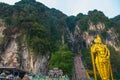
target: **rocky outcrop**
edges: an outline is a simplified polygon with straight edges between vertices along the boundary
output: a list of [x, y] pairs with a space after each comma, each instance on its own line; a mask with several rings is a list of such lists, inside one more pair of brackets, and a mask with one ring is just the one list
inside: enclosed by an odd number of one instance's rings
[[104, 30], [105, 28], [105, 24], [100, 22], [99, 21], [96, 25], [91, 22], [89, 24], [89, 29], [88, 30], [96, 31], [100, 31], [99, 32]]
[[[68, 43], [71, 47], [71, 48], [75, 53], [79, 53], [82, 48], [85, 47], [89, 48], [93, 42], [94, 39], [97, 34], [98, 34], [102, 37], [103, 43], [109, 45], [113, 47], [118, 51], [120, 50], [120, 49], [117, 45], [118, 41], [119, 43], [118, 39], [118, 35], [115, 31], [113, 27], [112, 29], [112, 27], [107, 29], [108, 28], [106, 28], [104, 23], [99, 22], [96, 24], [91, 23], [93, 22], [89, 22], [88, 25], [89, 25], [87, 30], [85, 31], [81, 31], [80, 26], [79, 27], [76, 23], [76, 26], [74, 32], [70, 32], [69, 28], [68, 31]], [[103, 38], [104, 35], [101, 33], [103, 33], [103, 31], [106, 36], [107, 37]]]
[[107, 38], [105, 42], [106, 44], [111, 46], [115, 48], [115, 50], [120, 52], [120, 48], [118, 44], [119, 42], [118, 37], [120, 36], [115, 32], [114, 28], [110, 28], [109, 30], [108, 28], [107, 34]]
[[3, 48], [2, 47], [4, 39], [4, 36], [3, 31], [6, 29], [5, 24], [2, 20], [1, 18], [0, 21], [0, 54]]
[[3, 38], [4, 37], [3, 32], [6, 27], [5, 28], [5, 23], [1, 21], [3, 20], [1, 18], [0, 21], [0, 38]]
[[67, 41], [69, 46], [71, 49], [75, 54], [79, 52], [82, 47], [85, 46], [84, 42], [82, 38], [82, 35], [80, 29], [78, 25], [76, 25], [75, 30], [74, 32], [70, 32], [70, 31], [71, 30], [67, 29], [68, 34], [67, 35], [67, 40], [69, 41]]
[[[10, 35], [8, 40], [4, 41], [5, 45], [4, 43], [4, 50], [5, 51], [1, 52], [1, 59], [2, 57], [1, 64], [2, 62], [3, 66], [7, 66], [16, 67], [23, 70], [27, 71], [32, 72], [35, 74], [41, 73], [46, 74], [48, 70], [49, 60], [49, 54], [51, 53], [48, 53], [50, 52], [46, 53], [46, 55], [35, 56], [33, 51], [30, 49], [29, 49], [24, 35], [20, 34], [14, 34]], [[2, 39], [6, 36], [3, 35], [3, 32], [6, 27], [3, 25], [5, 25], [1, 20], [0, 25], [0, 39]], [[18, 38], [20, 36], [22, 36], [21, 39], [22, 37], [21, 41], [18, 41], [17, 37]]]
[[[47, 55], [36, 56], [35, 57], [34, 52], [30, 51], [28, 48], [26, 43], [22, 43], [22, 47], [19, 47], [18, 43], [16, 43], [18, 42], [14, 40], [16, 39], [12, 39], [8, 44], [7, 48], [6, 48], [4, 53], [2, 54], [2, 58], [4, 63], [2, 63], [6, 66], [12, 66], [17, 67], [26, 71], [32, 72], [36, 74], [38, 74], [40, 72], [46, 74], [48, 68], [49, 62], [48, 63], [49, 59], [49, 53], [45, 54]], [[18, 49], [21, 48], [21, 50]]]
[[17, 43], [16, 43], [14, 39], [10, 41], [5, 49], [5, 50], [1, 56], [3, 60], [5, 66], [17, 66], [18, 64], [17, 59], [18, 55], [17, 54], [18, 50], [17, 52], [18, 48]]

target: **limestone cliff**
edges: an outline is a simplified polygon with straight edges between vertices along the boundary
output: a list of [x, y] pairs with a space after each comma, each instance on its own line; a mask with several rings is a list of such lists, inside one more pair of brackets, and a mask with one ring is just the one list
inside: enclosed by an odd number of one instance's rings
[[[1, 59], [2, 59], [1, 61], [4, 67], [5, 66], [9, 66], [13, 67], [13, 66], [24, 70], [27, 71], [32, 72], [36, 74], [38, 74], [40, 72], [44, 74], [46, 74], [48, 68], [49, 62], [48, 63], [49, 57], [49, 52], [44, 55], [39, 56], [35, 56], [33, 51], [30, 50], [32, 49], [29, 49], [26, 41], [24, 35], [22, 37], [22, 41], [18, 42], [18, 39], [17, 38], [22, 35], [19, 34], [14, 34], [9, 36], [9, 40], [4, 41], [4, 45], [3, 46], [1, 45], [4, 49], [5, 50], [0, 53], [1, 55]], [[4, 21], [3, 23], [1, 19], [0, 24], [0, 39], [1, 41], [0, 41], [2, 44], [2, 39], [3, 40], [5, 36], [4, 37], [3, 32], [6, 27]], [[19, 45], [20, 44], [22, 45]]]
[[[93, 42], [93, 40], [97, 34], [98, 34], [102, 37], [103, 41], [104, 44], [109, 45], [115, 48], [117, 52], [118, 50], [119, 52], [120, 47], [118, 46], [117, 45], [118, 41], [119, 43], [118, 39], [118, 35], [119, 36], [115, 31], [113, 27], [105, 29], [107, 28], [104, 27], [106, 27], [104, 23], [100, 22], [96, 24], [94, 24], [91, 22], [89, 22], [88, 25], [88, 30], [84, 31], [81, 30], [79, 24], [76, 24], [74, 32], [70, 32], [69, 28], [68, 30], [67, 28], [68, 34], [68, 41], [69, 45], [73, 46], [71, 47], [74, 52], [79, 53], [81, 49], [81, 48], [85, 47], [89, 48]], [[103, 35], [104, 30], [105, 32]], [[105, 34], [105, 38], [104, 36]]]
[[[76, 54], [80, 53], [84, 54], [84, 53], [88, 53], [91, 51], [87, 51], [93, 42], [94, 37], [98, 34], [102, 37], [103, 43], [112, 46], [116, 51], [120, 51], [120, 39], [119, 20], [120, 22], [119, 18], [112, 20], [116, 22], [109, 21], [112, 19], [107, 18], [104, 14], [103, 12], [95, 10], [91, 11], [89, 11], [87, 15], [85, 15], [81, 13], [76, 16], [68, 16], [63, 13], [60, 11], [53, 8], [49, 8], [43, 4], [32, 0], [21, 0], [13, 5], [9, 5], [4, 3], [0, 3], [0, 52], [1, 56], [0, 60], [3, 65], [8, 66], [15, 66], [24, 70], [33, 72], [36, 74], [40, 72], [44, 74], [46, 73], [49, 66], [49, 59], [52, 54], [50, 54], [58, 51], [61, 44], [68, 44], [69, 48]], [[91, 61], [90, 59], [90, 55], [86, 56], [89, 54], [85, 54], [85, 57], [87, 56], [87, 60]], [[84, 48], [88, 48], [83, 51], [82, 53], [82, 51]], [[90, 64], [86, 67], [89, 67], [91, 63], [88, 63]], [[119, 63], [120, 59], [116, 62]], [[116, 72], [117, 70], [119, 68], [116, 68]], [[120, 73], [120, 68], [119, 71]]]

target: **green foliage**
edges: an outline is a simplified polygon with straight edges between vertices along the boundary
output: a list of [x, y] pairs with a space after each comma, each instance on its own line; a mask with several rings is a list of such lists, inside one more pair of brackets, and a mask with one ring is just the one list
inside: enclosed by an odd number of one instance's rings
[[24, 2], [31, 2], [29, 1], [34, 2], [37, 0], [21, 0]]
[[79, 24], [78, 24], [80, 27], [81, 31], [86, 31], [88, 28], [88, 24], [89, 18], [90, 17], [86, 16], [85, 17], [79, 20]]
[[81, 51], [82, 60], [84, 61], [85, 65], [85, 67], [91, 70], [92, 70], [92, 64], [91, 59], [90, 50], [87, 48], [82, 48]]
[[84, 31], [88, 29], [88, 23], [89, 17], [88, 16], [81, 13], [80, 13], [76, 16], [70, 16], [66, 18], [66, 22], [68, 27], [71, 32], [74, 32], [76, 24], [77, 22], [78, 26], [80, 26], [81, 31]]
[[111, 57], [110, 58], [112, 67], [113, 75], [116, 80], [120, 79], [120, 63], [119, 65], [120, 61], [120, 56], [119, 52], [116, 52], [114, 48], [110, 46], [108, 46], [108, 47], [110, 51]]
[[113, 47], [109, 46], [109, 48], [111, 55], [111, 62], [113, 71], [117, 73], [120, 73], [120, 63], [119, 65], [120, 59], [120, 54], [118, 52], [117, 53]]
[[36, 55], [40, 54], [43, 55], [44, 54], [50, 50], [49, 39], [49, 37], [47, 36], [49, 36], [46, 29], [41, 25], [38, 23], [34, 23], [32, 27], [32, 28], [29, 29], [28, 33], [26, 39], [27, 37], [28, 44], [31, 49], [36, 53], [38, 54]]
[[17, 25], [21, 22], [20, 21], [19, 19], [16, 19], [12, 17], [4, 17], [4, 22], [6, 22], [6, 24], [10, 26]]
[[75, 26], [75, 17], [74, 16], [70, 16], [66, 18], [66, 22], [68, 27], [70, 31], [74, 32]]
[[76, 17], [75, 21], [76, 20], [77, 21], [85, 17], [87, 15], [85, 15], [81, 13], [79, 13]]
[[[11, 8], [8, 4], [7, 4], [0, 2], [0, 18], [2, 18], [4, 16], [9, 15], [7, 14], [11, 15], [8, 13], [10, 13], [12, 12], [8, 10]], [[8, 11], [9, 11], [9, 12], [8, 12]]]
[[89, 11], [88, 14], [90, 20], [95, 24], [97, 24], [99, 22], [105, 22], [109, 19], [103, 14], [103, 12], [95, 10], [93, 11]]
[[111, 19], [111, 21], [116, 22], [114, 23], [120, 24], [120, 15], [117, 16]]
[[107, 36], [107, 31], [105, 30], [104, 29], [101, 33], [101, 35], [105, 40]]
[[[112, 25], [114, 28], [117, 34], [120, 35], [120, 28], [119, 30], [120, 24], [120, 15], [117, 16], [111, 19], [110, 20], [112, 24]], [[120, 41], [120, 36], [118, 36], [118, 41]]]
[[108, 28], [113, 27], [112, 25], [113, 23], [112, 22], [108, 20], [109, 21], [104, 22], [106, 27]]
[[18, 2], [11, 6], [12, 5], [3, 4], [5, 3], [0, 3], [0, 18], [3, 18], [6, 24], [8, 25], [4, 32], [4, 33], [6, 37], [7, 38], [12, 35], [18, 33], [16, 34], [26, 35], [26, 37], [28, 44], [29, 48], [31, 48], [35, 53], [40, 54], [38, 53], [43, 54], [48, 51], [49, 51], [53, 52], [57, 50], [61, 42], [61, 40], [60, 42], [61, 36], [64, 31], [64, 27], [66, 26], [65, 19], [67, 16], [58, 10], [54, 9], [50, 9], [41, 3], [37, 2], [34, 0], [22, 0]]
[[119, 80], [120, 78], [120, 73], [114, 73], [114, 75], [113, 73], [114, 79], [118, 80], [117, 79]]
[[68, 49], [67, 45], [62, 45], [58, 48], [60, 49], [51, 55], [50, 64], [50, 69], [54, 69], [52, 68], [57, 67], [63, 70], [64, 74], [66, 74], [70, 77], [72, 77], [72, 73], [74, 72], [72, 72], [74, 64], [73, 66], [73, 56], [72, 52]]

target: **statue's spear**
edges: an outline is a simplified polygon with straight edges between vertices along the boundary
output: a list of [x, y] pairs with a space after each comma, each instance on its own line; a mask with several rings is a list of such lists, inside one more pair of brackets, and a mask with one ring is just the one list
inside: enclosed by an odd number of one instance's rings
[[114, 80], [112, 70], [110, 60], [109, 63], [110, 67], [111, 79]]
[[93, 67], [94, 75], [94, 80], [97, 80], [96, 70], [94, 58], [94, 55], [92, 51], [92, 46], [91, 49], [91, 55]]

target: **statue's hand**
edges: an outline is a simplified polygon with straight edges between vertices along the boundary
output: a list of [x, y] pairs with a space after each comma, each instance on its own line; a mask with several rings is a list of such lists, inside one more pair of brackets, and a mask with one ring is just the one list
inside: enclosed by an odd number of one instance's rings
[[105, 58], [109, 60], [111, 58], [108, 56]]
[[103, 58], [102, 61], [102, 62], [106, 62], [110, 59], [106, 57], [107, 58]]

